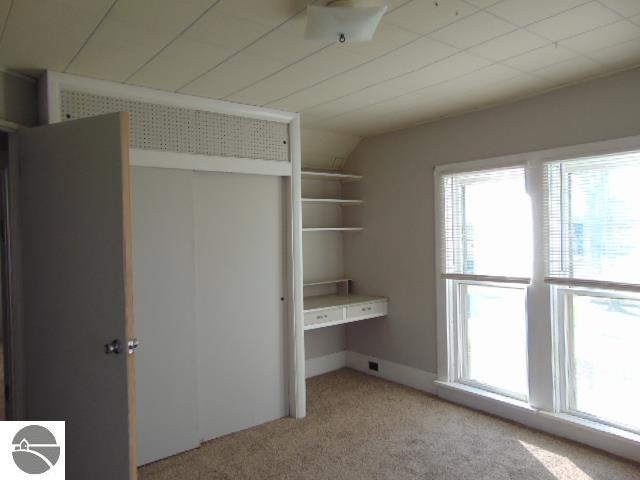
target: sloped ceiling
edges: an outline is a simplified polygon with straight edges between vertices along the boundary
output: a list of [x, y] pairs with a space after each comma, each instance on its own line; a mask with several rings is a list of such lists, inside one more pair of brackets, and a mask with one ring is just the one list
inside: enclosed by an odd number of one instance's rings
[[370, 135], [453, 114], [511, 100], [640, 64], [640, 0], [387, 0], [389, 9], [373, 42], [358, 44], [327, 44], [303, 40], [307, 0], [0, 0], [0, 65], [34, 76], [46, 69], [218, 99], [301, 112], [304, 127], [360, 136]]

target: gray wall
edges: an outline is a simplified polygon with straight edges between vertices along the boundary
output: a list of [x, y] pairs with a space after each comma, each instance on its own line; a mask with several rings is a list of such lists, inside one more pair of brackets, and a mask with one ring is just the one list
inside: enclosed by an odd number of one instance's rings
[[433, 170], [436, 165], [579, 144], [640, 134], [640, 68], [558, 90], [510, 104], [446, 119], [404, 130], [368, 138], [362, 141], [347, 161], [345, 170], [364, 174], [364, 181], [345, 185], [345, 197], [364, 198], [364, 206], [357, 209], [347, 209], [352, 221], [366, 227], [361, 234], [347, 237], [345, 243], [346, 273], [356, 279], [356, 291], [385, 294], [390, 297], [390, 313], [387, 319], [369, 320], [350, 325], [347, 330], [347, 346], [350, 350], [436, 373], [435, 240]]
[[35, 80], [31, 80], [2, 71], [0, 71], [0, 119], [5, 120], [24, 125], [35, 125], [37, 120], [37, 85]]

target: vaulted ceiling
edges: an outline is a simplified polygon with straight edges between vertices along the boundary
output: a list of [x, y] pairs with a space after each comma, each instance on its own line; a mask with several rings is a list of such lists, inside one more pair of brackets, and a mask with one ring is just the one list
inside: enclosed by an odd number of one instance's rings
[[525, 96], [640, 64], [640, 0], [387, 0], [388, 10], [373, 42], [357, 44], [325, 44], [303, 39], [307, 0], [0, 0], [0, 65], [34, 76], [45, 69], [200, 96], [300, 112], [305, 127], [365, 136]]

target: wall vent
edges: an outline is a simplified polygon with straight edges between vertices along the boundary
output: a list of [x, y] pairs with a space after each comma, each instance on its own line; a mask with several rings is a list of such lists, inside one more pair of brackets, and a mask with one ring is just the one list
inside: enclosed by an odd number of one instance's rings
[[125, 111], [130, 112], [131, 122], [130, 144], [132, 148], [227, 157], [245, 158], [278, 161], [289, 161], [289, 135], [288, 124], [219, 113], [158, 104], [70, 90], [61, 90], [61, 112], [63, 120], [70, 120], [110, 113]]

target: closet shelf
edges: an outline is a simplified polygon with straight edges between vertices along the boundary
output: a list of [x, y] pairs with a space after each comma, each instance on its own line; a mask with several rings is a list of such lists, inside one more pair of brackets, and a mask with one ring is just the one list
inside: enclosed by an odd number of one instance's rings
[[331, 180], [345, 182], [349, 182], [358, 181], [364, 178], [360, 175], [343, 173], [339, 173], [330, 171], [310, 170], [302, 170], [301, 174], [302, 178], [310, 179], [327, 180]]
[[350, 232], [361, 231], [364, 229], [361, 227], [311, 227], [307, 228], [303, 228], [302, 231], [305, 232], [318, 232], [337, 231]]
[[340, 199], [330, 198], [302, 198], [302, 204], [317, 204], [326, 205], [349, 206], [353, 206], [362, 205], [363, 201], [361, 200]]
[[314, 280], [310, 281], [306, 281], [304, 282], [304, 286], [310, 286], [325, 285], [342, 283], [346, 283], [352, 280], [353, 279], [347, 278], [338, 278], [336, 279]]

